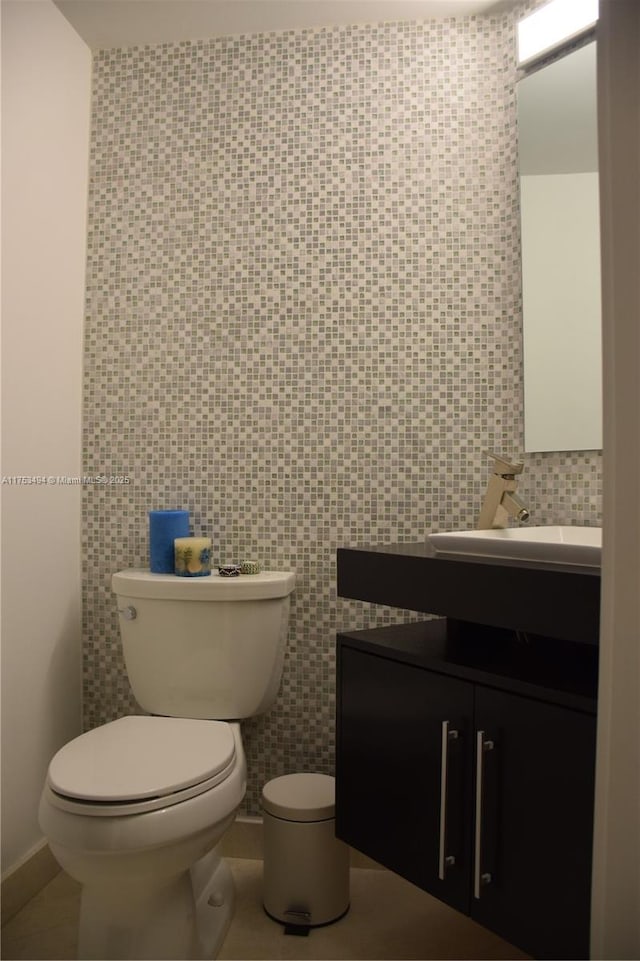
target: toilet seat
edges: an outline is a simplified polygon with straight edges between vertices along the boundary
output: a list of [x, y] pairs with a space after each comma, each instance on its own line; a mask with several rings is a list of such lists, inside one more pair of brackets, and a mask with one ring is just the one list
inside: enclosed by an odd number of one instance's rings
[[47, 782], [49, 798], [52, 804], [67, 811], [92, 816], [113, 816], [143, 813], [176, 804], [210, 790], [228, 777], [236, 762], [235, 744], [231, 726], [226, 722], [163, 717], [127, 716], [85, 733], [62, 748], [51, 761]]

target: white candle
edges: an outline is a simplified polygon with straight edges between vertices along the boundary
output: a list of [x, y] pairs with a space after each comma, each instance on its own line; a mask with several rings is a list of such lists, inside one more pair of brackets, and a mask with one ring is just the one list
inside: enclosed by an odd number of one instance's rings
[[182, 537], [174, 539], [175, 568], [175, 574], [181, 576], [205, 576], [210, 575], [210, 563], [212, 542], [210, 538], [204, 537]]

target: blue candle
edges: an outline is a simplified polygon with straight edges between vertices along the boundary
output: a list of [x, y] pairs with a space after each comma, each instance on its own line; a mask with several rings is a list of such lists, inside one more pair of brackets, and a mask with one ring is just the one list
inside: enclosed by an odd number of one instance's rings
[[189, 536], [189, 512], [185, 510], [159, 510], [157, 511], [149, 511], [149, 544], [150, 570], [154, 573], [174, 573], [174, 538]]

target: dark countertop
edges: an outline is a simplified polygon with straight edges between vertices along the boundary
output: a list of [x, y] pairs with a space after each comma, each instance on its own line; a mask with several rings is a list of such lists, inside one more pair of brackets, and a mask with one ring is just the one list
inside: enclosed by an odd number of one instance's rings
[[337, 552], [337, 596], [555, 638], [597, 645], [599, 636], [600, 602], [600, 571], [595, 569], [484, 558], [458, 558], [437, 556], [427, 540], [423, 542], [339, 548]]

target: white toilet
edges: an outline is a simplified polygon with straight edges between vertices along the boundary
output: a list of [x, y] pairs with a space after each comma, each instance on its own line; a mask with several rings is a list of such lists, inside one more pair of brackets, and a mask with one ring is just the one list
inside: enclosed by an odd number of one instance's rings
[[85, 959], [180, 959], [216, 957], [232, 917], [234, 890], [230, 871], [215, 848], [232, 822], [246, 790], [246, 764], [238, 720], [267, 711], [277, 695], [284, 658], [290, 599], [296, 580], [292, 572], [266, 572], [255, 575], [185, 578], [130, 569], [113, 575], [112, 586], [117, 598], [124, 655], [130, 683], [139, 705], [152, 716], [127, 716], [87, 732], [62, 748], [52, 759], [40, 804], [40, 825], [58, 862], [82, 887], [78, 957]]

